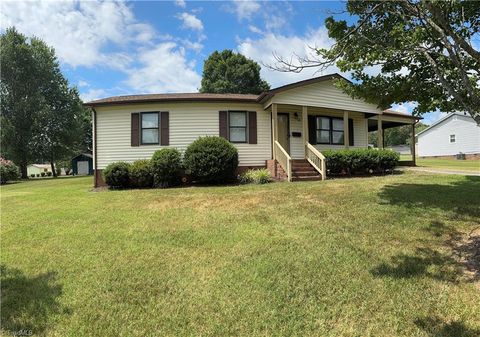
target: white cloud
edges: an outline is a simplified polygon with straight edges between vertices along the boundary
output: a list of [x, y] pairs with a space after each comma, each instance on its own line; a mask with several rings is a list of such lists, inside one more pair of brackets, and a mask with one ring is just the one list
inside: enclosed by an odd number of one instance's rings
[[107, 96], [107, 94], [106, 90], [102, 89], [91, 89], [81, 94], [80, 93], [80, 98], [81, 98], [83, 102], [87, 102], [98, 99], [103, 98], [106, 96]]
[[195, 70], [195, 63], [187, 61], [184, 48], [180, 47], [175, 42], [166, 42], [158, 45], [154, 48], [147, 49], [143, 52], [139, 53], [139, 60], [140, 66], [129, 70], [128, 71], [129, 78], [126, 82], [135, 92], [140, 93], [177, 92], [196, 92], [200, 85], [201, 77]]
[[[237, 48], [239, 52], [261, 64], [270, 65], [276, 65], [276, 60], [273, 53], [288, 60], [291, 58], [295, 61], [295, 55], [302, 57], [308, 56], [315, 57], [315, 52], [312, 47], [328, 48], [333, 43], [328, 37], [327, 31], [323, 26], [315, 30], [311, 30], [302, 36], [287, 36], [270, 32], [257, 39], [253, 39], [249, 38], [239, 42]], [[322, 73], [318, 73], [318, 68], [314, 68], [306, 69], [300, 73], [282, 72], [271, 70], [262, 65], [261, 75], [265, 79], [274, 87], [324, 74], [338, 72], [337, 68], [333, 66]]]
[[79, 80], [77, 86], [80, 88], [84, 87], [88, 87], [89, 85], [89, 83], [88, 82], [83, 80]]
[[256, 1], [235, 0], [237, 1], [234, 1], [234, 10], [239, 20], [244, 20], [242, 19], [251, 20], [254, 15], [258, 13], [261, 7], [261, 5]]
[[53, 46], [60, 61], [74, 67], [78, 66], [111, 65], [115, 67], [122, 67], [130, 61], [126, 55], [120, 52], [104, 52], [104, 48], [108, 45], [113, 45], [120, 49], [130, 42], [137, 43], [145, 43], [154, 37], [155, 31], [150, 25], [137, 22], [130, 7], [125, 2], [95, 1], [84, 1], [73, 0], [69, 1], [2, 1], [0, 15], [1, 29], [14, 26], [20, 31], [28, 36], [36, 36], [43, 39], [47, 44]]
[[181, 7], [181, 8], [185, 8], [186, 7], [186, 3], [185, 0], [177, 0], [173, 2], [176, 4], [174, 5]]
[[176, 17], [182, 21], [182, 24], [183, 28], [190, 29], [198, 31], [202, 31], [203, 29], [203, 25], [202, 21], [195, 16], [195, 15], [184, 12], [183, 13], [179, 13]]
[[393, 104], [391, 109], [395, 111], [402, 112], [402, 113], [411, 114], [414, 108], [417, 107], [418, 103], [416, 102], [404, 102], [406, 103]]

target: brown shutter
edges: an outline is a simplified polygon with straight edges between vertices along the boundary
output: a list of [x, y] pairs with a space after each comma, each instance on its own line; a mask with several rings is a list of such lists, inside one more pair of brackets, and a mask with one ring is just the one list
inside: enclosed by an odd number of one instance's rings
[[257, 144], [257, 116], [256, 111], [250, 111], [248, 112], [248, 116], [249, 140], [249, 144]]
[[219, 136], [224, 138], [228, 140], [228, 112], [226, 111], [220, 111], [219, 114]]
[[131, 116], [131, 145], [132, 147], [136, 147], [139, 146], [139, 142], [140, 138], [139, 133], [139, 113], [132, 113]]
[[167, 111], [163, 111], [161, 112], [160, 113], [160, 122], [161, 130], [160, 141], [160, 145], [164, 145], [168, 146], [169, 144], [169, 112]]
[[349, 146], [354, 146], [354, 126], [353, 119], [349, 119], [348, 121], [349, 127], [348, 126], [349, 134]]
[[316, 116], [310, 115], [308, 117], [308, 121], [309, 139], [309, 143], [313, 145], [317, 144], [316, 143]]

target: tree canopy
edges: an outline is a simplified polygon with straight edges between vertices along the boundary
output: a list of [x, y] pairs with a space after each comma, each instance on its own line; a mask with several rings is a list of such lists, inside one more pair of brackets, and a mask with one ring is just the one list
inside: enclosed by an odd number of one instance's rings
[[0, 53], [1, 71], [0, 94], [2, 115], [1, 150], [4, 157], [11, 159], [19, 165], [22, 173], [22, 177], [26, 178], [28, 163], [39, 160], [50, 162], [55, 176], [54, 163], [59, 160], [65, 159], [78, 151], [84, 150], [87, 145], [85, 141], [91, 138], [88, 112], [84, 110], [76, 88], [70, 88], [66, 79], [62, 74], [53, 49], [49, 47], [41, 40], [37, 38], [28, 38], [14, 28], [10, 28], [0, 36], [1, 48]]
[[260, 65], [254, 61], [247, 58], [243, 55], [235, 53], [231, 50], [224, 50], [221, 52], [215, 51], [207, 58], [204, 64], [203, 74], [200, 91], [204, 93], [228, 93], [251, 94], [259, 94], [264, 91], [269, 90], [270, 86], [266, 81], [261, 79], [260, 74]]
[[[405, 125], [397, 127], [389, 128], [384, 130], [384, 146], [407, 145], [411, 145], [411, 135], [412, 129], [410, 125]], [[368, 143], [373, 145], [378, 147], [377, 140], [378, 142], [377, 131], [373, 131], [368, 134], [369, 139]], [[420, 122], [415, 125], [416, 132], [420, 132], [429, 126]]]
[[[480, 124], [480, 51], [471, 43], [476, 39], [478, 47], [480, 36], [480, 1], [434, 1], [412, 0], [386, 1], [357, 1], [349, 0], [346, 4], [346, 11], [356, 20], [352, 25], [343, 20], [337, 20], [332, 16], [325, 20], [329, 36], [335, 41], [330, 49], [317, 49], [317, 58], [299, 58], [294, 62], [280, 58], [275, 66], [276, 70], [297, 72], [310, 67], [319, 67], [323, 69], [334, 64], [343, 72], [352, 72], [353, 83], [341, 82], [337, 84], [353, 97], [361, 97], [369, 102], [378, 104], [382, 108], [388, 108], [391, 104], [412, 101], [419, 103], [413, 113], [420, 114], [439, 109], [446, 112], [455, 111], [466, 111]], [[375, 74], [378, 69], [381, 73]]]

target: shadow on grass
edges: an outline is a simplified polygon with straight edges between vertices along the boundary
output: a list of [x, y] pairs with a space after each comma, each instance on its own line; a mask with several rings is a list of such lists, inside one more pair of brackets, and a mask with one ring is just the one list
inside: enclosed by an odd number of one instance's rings
[[471, 232], [469, 236], [458, 231], [452, 226], [446, 225], [438, 221], [433, 221], [425, 230], [430, 233], [435, 237], [444, 238], [444, 243], [447, 250], [441, 251], [425, 247], [419, 248], [412, 254], [402, 254], [392, 257], [389, 263], [382, 263], [370, 271], [373, 276], [380, 277], [408, 278], [419, 277], [427, 277], [441, 281], [458, 282], [462, 280], [474, 282], [480, 278], [480, 227]]
[[469, 217], [476, 218], [480, 223], [480, 177], [470, 176], [466, 176], [463, 180], [450, 184], [420, 184], [402, 183], [391, 185], [386, 185], [379, 194], [381, 198], [385, 203], [395, 205], [401, 205], [407, 207], [438, 208], [445, 211], [454, 212], [457, 217]]
[[438, 337], [475, 337], [480, 336], [480, 330], [468, 328], [463, 322], [457, 321], [449, 322], [445, 322], [439, 318], [423, 318], [415, 320], [415, 324], [420, 328], [426, 332], [427, 336]]
[[33, 277], [27, 276], [20, 270], [0, 265], [1, 281], [1, 299], [2, 303], [1, 312], [1, 328], [7, 335], [18, 333], [21, 331], [31, 331], [32, 335], [42, 334], [49, 326], [49, 320], [50, 316], [60, 313], [69, 314], [69, 309], [62, 309], [57, 299], [62, 293], [62, 286], [56, 282], [56, 272], [43, 273]]

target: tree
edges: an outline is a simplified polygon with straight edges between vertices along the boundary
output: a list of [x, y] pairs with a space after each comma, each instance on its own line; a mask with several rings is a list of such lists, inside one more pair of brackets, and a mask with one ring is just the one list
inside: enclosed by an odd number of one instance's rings
[[[480, 30], [480, 1], [426, 1], [420, 0], [382, 1], [357, 1], [349, 0], [346, 5], [346, 9], [357, 21], [349, 25], [345, 20], [336, 20], [332, 17], [325, 19], [329, 35], [335, 42], [330, 49], [317, 49], [317, 58], [299, 58], [294, 62], [277, 57], [278, 64], [271, 66], [278, 70], [298, 72], [306, 68], [315, 67], [323, 69], [334, 64], [343, 72], [351, 71], [354, 84], [339, 80], [338, 85], [353, 97], [360, 97], [385, 109], [397, 102], [416, 101], [419, 105], [413, 110], [416, 115], [439, 109], [446, 112], [457, 110], [466, 111], [480, 124], [480, 53], [472, 44], [472, 39], [478, 38]], [[372, 67], [379, 67], [382, 72], [377, 75], [368, 75]]]
[[29, 161], [36, 159], [48, 160], [52, 167], [52, 172], [56, 177], [55, 161], [67, 158], [79, 149], [85, 147], [84, 140], [89, 138], [86, 125], [88, 118], [83, 107], [76, 88], [69, 88], [68, 82], [63, 75], [53, 49], [47, 46], [42, 40], [35, 38], [28, 39], [11, 27], [2, 37], [1, 64], [2, 68], [1, 81], [2, 116], [2, 152], [19, 164], [23, 178], [28, 177], [26, 168]]
[[267, 82], [261, 79], [260, 74], [260, 66], [254, 61], [249, 59], [242, 55], [229, 50], [225, 50], [221, 52], [215, 51], [207, 58], [204, 64], [203, 75], [200, 92], [207, 93], [228, 93], [251, 94], [259, 94], [264, 91], [269, 90], [270, 86]]
[[[385, 146], [406, 145], [411, 145], [411, 135], [412, 129], [410, 125], [401, 126], [390, 128], [384, 130], [384, 140]], [[369, 140], [369, 144], [373, 144], [374, 146], [378, 146], [377, 141], [378, 139], [376, 130], [368, 134]], [[415, 129], [417, 133], [424, 129], [428, 127], [428, 126], [422, 123], [416, 123]]]
[[1, 119], [1, 149], [3, 157], [11, 159], [19, 165], [22, 178], [27, 178], [27, 165], [33, 154], [29, 145], [33, 132], [33, 128], [36, 111], [42, 100], [40, 89], [43, 70], [35, 60], [36, 56], [32, 44], [29, 44], [25, 36], [17, 32], [13, 27], [0, 36], [0, 79]]

